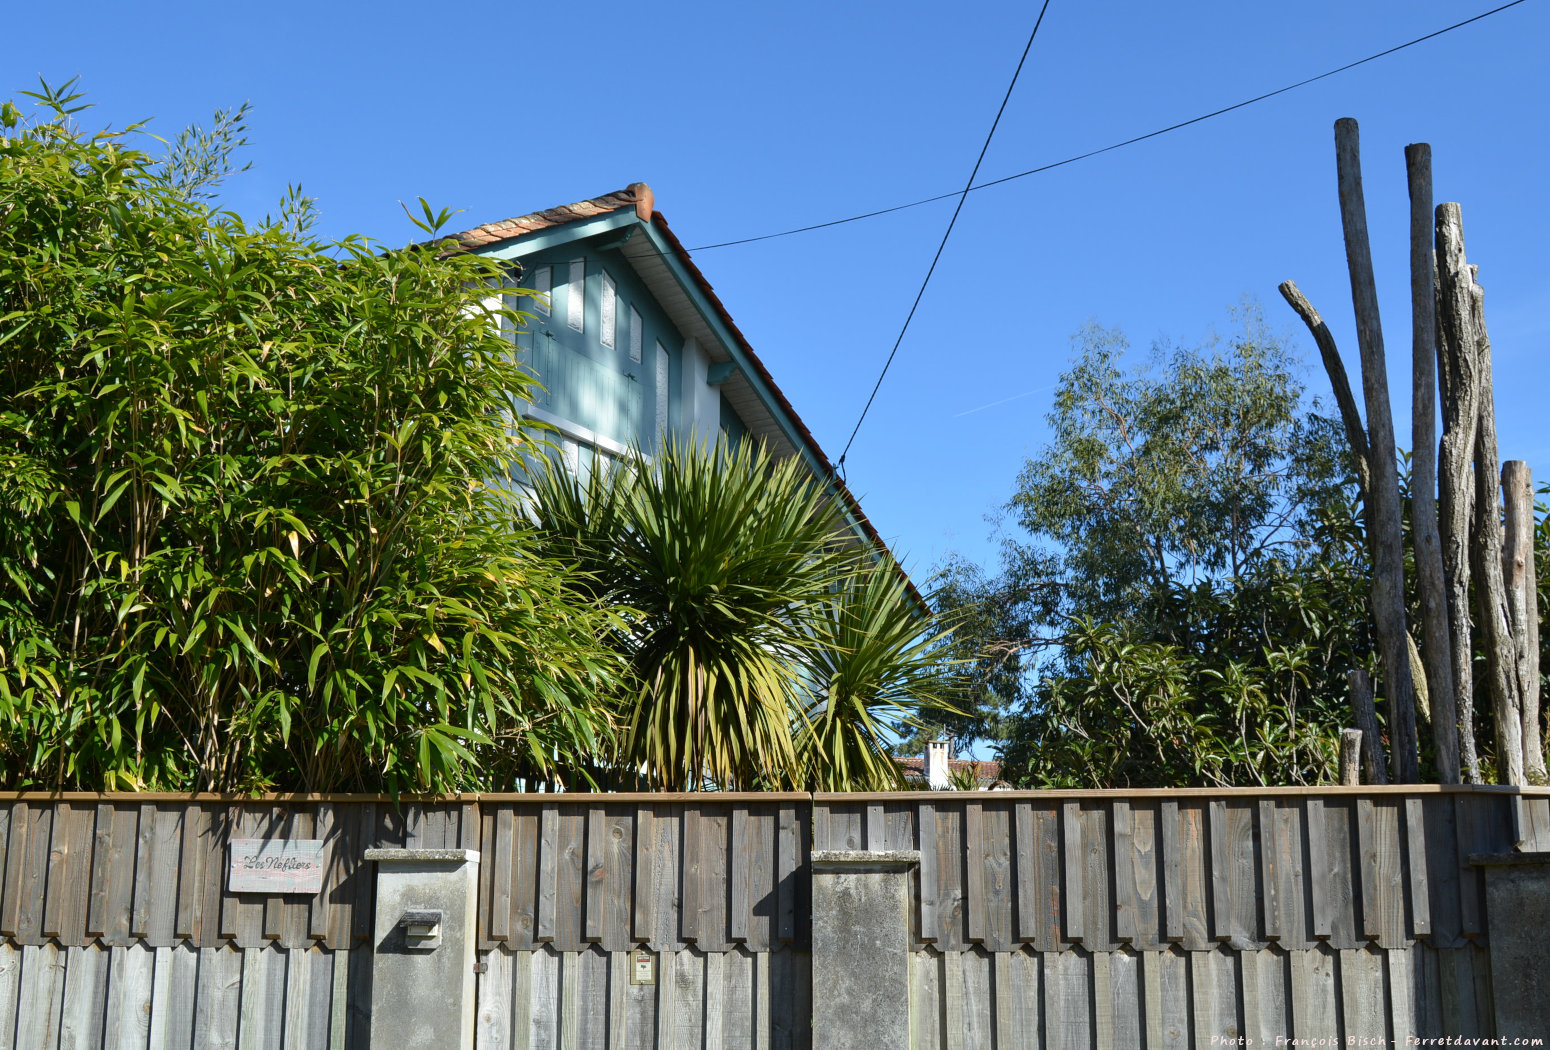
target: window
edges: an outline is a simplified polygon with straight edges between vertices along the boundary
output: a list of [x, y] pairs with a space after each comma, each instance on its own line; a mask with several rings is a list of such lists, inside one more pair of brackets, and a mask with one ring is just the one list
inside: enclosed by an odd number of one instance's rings
[[545, 266], [537, 268], [532, 272], [531, 287], [534, 292], [539, 293], [532, 298], [532, 306], [536, 313], [545, 316], [549, 316], [551, 311], [552, 273], [551, 267]]
[[584, 331], [585, 263], [585, 259], [574, 259], [569, 262], [569, 277], [567, 287], [567, 324], [573, 329], [579, 332]]
[[616, 343], [616, 331], [617, 297], [615, 283], [605, 271], [601, 274], [600, 341], [603, 347], [613, 349]]
[[642, 319], [637, 311], [632, 306], [629, 311], [629, 357], [632, 362], [638, 363], [642, 362], [642, 346], [643, 340]]

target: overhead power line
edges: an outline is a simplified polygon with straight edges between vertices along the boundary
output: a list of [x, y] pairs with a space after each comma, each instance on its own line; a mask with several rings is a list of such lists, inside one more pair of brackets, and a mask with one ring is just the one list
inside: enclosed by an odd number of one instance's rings
[[954, 191], [820, 223], [759, 235], [698, 246], [688, 250], [699, 251], [745, 244], [819, 230], [918, 207], [988, 188], [1071, 164], [1170, 133], [1272, 98], [1350, 70], [1474, 23], [1518, 5], [1527, 0], [1512, 1], [1472, 17], [1360, 59], [1222, 108], [1099, 148], [1003, 177], [970, 186], [967, 191]]
[[906, 318], [846, 444], [836, 463], [836, 469], [843, 470], [846, 457], [888, 371], [928, 286], [980, 168], [1027, 58], [1051, 0], [1044, 0], [1034, 26], [965, 186], [959, 194], [956, 206]]

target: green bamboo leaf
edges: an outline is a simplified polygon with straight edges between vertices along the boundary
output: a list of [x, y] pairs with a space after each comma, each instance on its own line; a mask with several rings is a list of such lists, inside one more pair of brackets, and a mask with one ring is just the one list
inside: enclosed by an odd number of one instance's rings
[[320, 662], [328, 650], [327, 645], [322, 642], [314, 646], [308, 662], [307, 681], [308, 691], [316, 690], [317, 673]]

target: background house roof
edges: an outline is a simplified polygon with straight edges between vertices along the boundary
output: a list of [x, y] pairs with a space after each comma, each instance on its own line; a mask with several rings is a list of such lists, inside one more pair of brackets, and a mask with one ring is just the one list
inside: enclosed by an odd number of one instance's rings
[[[948, 764], [949, 773], [973, 772], [980, 783], [989, 784], [998, 781], [1001, 775], [1001, 764], [994, 760], [960, 759], [949, 759]], [[907, 781], [925, 781], [925, 757], [918, 755], [904, 757], [895, 756], [894, 760], [901, 768]]]

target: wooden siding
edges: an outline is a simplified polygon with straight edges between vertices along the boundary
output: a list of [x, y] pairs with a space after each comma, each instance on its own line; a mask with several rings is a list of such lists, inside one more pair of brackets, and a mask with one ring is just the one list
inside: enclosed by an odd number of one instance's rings
[[[366, 847], [461, 847], [481, 850], [480, 947], [624, 950], [642, 943], [657, 951], [806, 948], [809, 933], [806, 868], [810, 803], [807, 795], [704, 795], [693, 796], [531, 795], [406, 802], [396, 808], [389, 800], [219, 800], [150, 796], [14, 797], [0, 800], [0, 941], [18, 945], [215, 946], [349, 949], [369, 938], [374, 890], [373, 872], [361, 859]], [[273, 837], [323, 839], [325, 876], [321, 894], [268, 896], [226, 890], [228, 839]]]
[[[920, 849], [910, 908], [912, 1042], [919, 1048], [1207, 1046], [1213, 1036], [1384, 1037], [1491, 1034], [1491, 979], [1483, 885], [1471, 853], [1550, 849], [1550, 792], [1427, 788], [1396, 789], [836, 795], [505, 795], [392, 801], [361, 796], [242, 799], [164, 795], [0, 795], [0, 1049], [86, 1047], [364, 1047], [370, 998], [372, 871], [360, 858], [369, 845], [480, 849], [478, 1045], [482, 1048], [807, 1048], [810, 1043], [810, 849]], [[225, 892], [227, 840], [278, 836], [323, 839], [326, 877], [316, 897], [273, 897]], [[628, 951], [644, 944], [659, 960], [656, 985], [629, 984]]]
[[[992, 951], [1213, 949], [1404, 947], [1418, 939], [1441, 949], [1485, 942], [1483, 882], [1470, 854], [1550, 847], [1550, 795], [1422, 788], [1414, 791], [1261, 793], [915, 793], [888, 795], [527, 795], [402, 802], [360, 798], [236, 800], [133, 795], [0, 798], [0, 938], [14, 945], [264, 946], [350, 948], [368, 937], [374, 884], [360, 857], [370, 846], [465, 847], [481, 850], [480, 947], [624, 950], [642, 944], [657, 950], [804, 950], [808, 944], [808, 849], [920, 849], [923, 860], [914, 886], [914, 946], [954, 952], [978, 945]], [[320, 895], [267, 897], [225, 890], [228, 839], [278, 837], [323, 839], [326, 875]]]
[[598, 361], [540, 333], [524, 332], [518, 336], [518, 361], [536, 375], [541, 385], [534, 393], [533, 404], [624, 446], [634, 443], [650, 444], [651, 426], [644, 418], [642, 384], [605, 362]]
[[1090, 952], [1181, 950], [1206, 952], [1224, 944], [1236, 950], [1403, 948], [1419, 939], [1436, 948], [1485, 943], [1483, 877], [1469, 855], [1550, 843], [1550, 799], [1491, 791], [1330, 792], [964, 793], [817, 796], [814, 805], [814, 849], [920, 849], [922, 861], [913, 889], [915, 947], [947, 952], [968, 950], [1066, 952], [1078, 947]]
[[810, 803], [799, 795], [721, 801], [722, 796], [707, 794], [666, 805], [647, 796], [630, 802], [602, 795], [544, 804], [539, 796], [483, 802], [480, 946], [575, 951], [598, 945], [608, 952], [645, 944], [654, 950], [679, 951], [691, 945], [702, 951], [804, 949], [808, 942], [806, 857]]
[[[369, 846], [478, 846], [479, 818], [475, 803], [407, 803], [398, 811], [387, 801], [177, 800], [161, 796], [115, 795], [54, 800], [32, 796], [0, 804], [0, 937], [15, 945], [45, 944], [169, 947], [173, 945], [304, 948], [348, 948], [369, 937], [374, 881], [362, 855]], [[226, 891], [228, 839], [275, 837], [324, 840], [324, 890], [316, 895], [266, 896]]]
[[360, 1003], [369, 1003], [371, 956], [364, 947], [353, 952], [257, 947], [247, 949], [84, 945], [64, 948], [49, 943], [19, 947], [0, 943], [0, 1049], [9, 1050], [59, 1050], [94, 1047], [135, 1050], [366, 1050], [369, 1020]]
[[1089, 951], [1079, 948], [1056, 952], [920, 951], [911, 958], [912, 1050], [1071, 1050], [1099, 1047], [1193, 1048], [1225, 1045], [1278, 1046], [1291, 1034], [1311, 1045], [1405, 1046], [1411, 1037], [1491, 1036], [1488, 953], [1478, 947], [1339, 950], [1325, 945], [1291, 952], [1275, 947], [1241, 952], [1224, 945], [1193, 952], [1175, 946], [1156, 951]]
[[811, 1045], [810, 1004], [810, 956], [796, 951], [751, 952], [741, 947], [708, 953], [694, 948], [657, 952], [657, 983], [636, 985], [629, 983], [629, 952], [611, 952], [595, 944], [580, 951], [494, 949], [482, 955], [486, 968], [479, 978], [475, 1044], [478, 1050], [549, 1050], [572, 1047], [625, 1050], [806, 1050]]
[[[689, 426], [694, 407], [683, 391], [684, 337], [636, 271], [613, 250], [593, 247], [583, 253], [573, 242], [523, 254], [522, 262], [528, 273], [553, 268], [558, 279], [553, 286], [555, 317], [538, 316], [512, 334], [521, 363], [536, 373], [542, 388], [533, 404], [569, 424], [590, 431], [621, 446], [637, 445], [653, 450], [662, 424], [652, 406], [664, 400], [672, 404], [671, 416]], [[660, 375], [653, 360], [642, 365], [641, 350], [656, 343], [664, 347], [672, 360], [666, 376]], [[611, 302], [617, 325], [619, 312], [627, 314], [630, 327], [627, 343], [616, 327], [613, 341], [608, 343], [605, 318]], [[713, 426], [716, 420], [699, 420], [699, 424]], [[578, 260], [582, 279], [576, 283]], [[583, 313], [572, 316], [572, 307]]]

